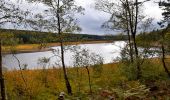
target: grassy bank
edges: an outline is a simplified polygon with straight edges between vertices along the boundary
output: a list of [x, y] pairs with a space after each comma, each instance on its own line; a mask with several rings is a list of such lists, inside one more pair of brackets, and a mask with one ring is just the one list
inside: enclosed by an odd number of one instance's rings
[[[139, 80], [134, 80], [133, 78], [135, 75], [133, 71], [127, 70], [132, 66], [123, 62], [118, 63], [106, 64], [102, 66], [100, 70], [96, 70], [95, 67], [89, 67], [90, 71], [91, 82], [92, 88], [92, 94], [90, 94], [89, 90], [88, 77], [87, 72], [85, 68], [68, 68], [67, 70], [69, 78], [73, 91], [73, 95], [71, 96], [66, 95], [65, 99], [72, 100], [107, 100], [110, 98], [115, 98], [112, 100], [169, 100], [170, 94], [170, 81], [167, 76], [159, 59], [148, 59], [141, 65], [142, 69], [142, 78]], [[9, 100], [56, 100], [61, 91], [66, 93], [65, 82], [63, 77], [63, 73], [62, 69], [58, 68], [52, 68], [54, 69], [42, 70], [33, 70], [11, 71], [5, 72], [5, 76], [7, 92]], [[167, 64], [169, 61], [167, 59]]]
[[[3, 53], [9, 53], [12, 51], [10, 50], [16, 49], [14, 50], [18, 53], [25, 53], [34, 52], [47, 51], [51, 49], [49, 47], [59, 46], [61, 44], [57, 43], [46, 43], [44, 44], [22, 44], [14, 46], [3, 46], [2, 49]], [[105, 43], [111, 43], [114, 41], [84, 41], [80, 42], [66, 42], [63, 44], [67, 45], [71, 45], [86, 44], [90, 44]]]

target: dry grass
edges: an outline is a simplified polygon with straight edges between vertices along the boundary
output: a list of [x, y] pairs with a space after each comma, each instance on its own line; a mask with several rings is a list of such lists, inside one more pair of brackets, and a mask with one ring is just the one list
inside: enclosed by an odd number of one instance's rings
[[[21, 70], [23, 71], [16, 70], [5, 72], [4, 77], [5, 75], [6, 85], [7, 91], [9, 95], [9, 97], [13, 98], [13, 100], [20, 100], [16, 97], [18, 97], [23, 100], [24, 100], [28, 100], [29, 97], [30, 98], [32, 98], [30, 100], [46, 100], [45, 98], [48, 97], [48, 99], [47, 100], [56, 100], [56, 99], [60, 92], [64, 91], [65, 92], [66, 92], [65, 81], [63, 77], [63, 70], [61, 69], [50, 69], [46, 70]], [[87, 94], [89, 93], [88, 76], [85, 68], [79, 68], [79, 76], [77, 76], [77, 73], [76, 68], [68, 68], [67, 70], [69, 78], [72, 88], [74, 94], [80, 93]], [[93, 92], [94, 92], [101, 87], [106, 88], [104, 87], [108, 85], [111, 83], [112, 73], [115, 69], [117, 65], [115, 64], [107, 64], [103, 66], [103, 71], [100, 77], [94, 77], [94, 73], [91, 67], [90, 69], [92, 86]], [[46, 83], [45, 83], [44, 79], [46, 79]], [[45, 97], [42, 96], [43, 93]], [[38, 99], [39, 97], [40, 95], [40, 99]], [[25, 79], [26, 82], [24, 82]], [[23, 97], [28, 98], [24, 99], [25, 98]], [[23, 74], [23, 78], [22, 76]], [[24, 76], [24, 80], [23, 79]]]
[[[34, 70], [24, 70], [20, 71], [18, 70], [8, 71], [4, 74], [6, 82], [7, 91], [11, 98], [18, 97], [22, 100], [56, 100], [56, 99], [60, 92], [64, 91], [65, 92], [66, 92], [65, 81], [63, 77], [63, 70], [58, 68], [53, 68], [55, 69], [41, 70], [40, 69]], [[97, 76], [92, 67], [90, 67], [89, 66], [92, 85], [93, 94], [99, 97], [99, 99], [93, 99], [96, 100], [107, 100], [107, 97], [102, 97], [100, 93], [100, 89], [102, 89], [103, 94], [103, 90], [112, 91], [112, 92], [110, 93], [115, 93], [113, 91], [115, 89], [121, 90], [125, 88], [120, 87], [124, 84], [125, 85], [132, 85], [132, 87], [135, 82], [139, 83], [139, 81], [128, 81], [126, 77], [119, 73], [119, 68], [120, 64], [118, 63], [113, 63], [111, 64], [106, 64], [102, 66], [102, 72], [98, 75]], [[88, 95], [89, 91], [88, 78], [87, 72], [85, 68], [81, 67], [82, 68], [67, 68], [68, 75], [72, 88], [74, 96], [80, 96], [78, 97], [84, 96], [82, 100], [90, 100], [86, 98], [84, 98], [90, 96]], [[154, 59], [148, 59], [149, 62], [150, 60], [153, 64], [153, 68], [155, 63], [160, 65], [161, 64], [160, 59], [156, 58]], [[156, 96], [160, 92], [158, 91], [152, 91], [150, 95]], [[159, 88], [159, 86], [162, 86], [162, 83], [160, 83], [160, 78], [157, 83]], [[162, 92], [169, 93], [170, 93], [170, 90], [166, 90]], [[148, 100], [152, 100], [151, 96], [147, 96]], [[26, 81], [25, 83], [22, 77], [22, 73], [24, 75], [23, 76]], [[138, 100], [140, 99], [136, 99], [133, 98], [128, 100]], [[11, 100], [20, 100], [17, 98], [13, 99]], [[168, 88], [168, 84], [167, 86], [164, 86], [164, 88]], [[20, 98], [22, 97], [26, 97], [28, 99]], [[111, 94], [109, 93], [111, 92], [106, 92], [106, 94]], [[152, 86], [154, 83], [149, 84]], [[163, 88], [160, 88], [161, 92]], [[77, 73], [77, 69], [78, 71], [80, 73]], [[157, 94], [153, 95], [153, 93]], [[168, 94], [163, 94], [166, 95]], [[68, 99], [71, 100], [73, 99]], [[119, 99], [122, 100], [124, 99]]]
[[[28, 86], [31, 86], [36, 87], [38, 85], [42, 85], [43, 85], [41, 80], [45, 74], [47, 77], [49, 87], [53, 88], [59, 92], [60, 91], [66, 91], [65, 88], [65, 81], [64, 81], [62, 69], [49, 69], [47, 70], [27, 70], [19, 71], [17, 70], [13, 71], [9, 71], [5, 73], [5, 78], [7, 82], [7, 87], [10, 87], [12, 82], [13, 83], [20, 85], [24, 85], [25, 84], [21, 75], [21, 73], [23, 74], [24, 78], [25, 79]], [[93, 77], [94, 75], [92, 68], [90, 68], [91, 78], [92, 76], [92, 81], [94, 84], [99, 81], [104, 81], [106, 83], [111, 83], [109, 82], [112, 76], [112, 71], [113, 73], [117, 65], [115, 64], [105, 64], [107, 65], [103, 65], [103, 71], [100, 77], [97, 78]], [[69, 78], [72, 86], [73, 90], [76, 90], [73, 92], [77, 92], [77, 81], [80, 79], [77, 79], [77, 72], [76, 70], [77, 68], [69, 68], [67, 69]], [[83, 84], [82, 88], [83, 92], [84, 90], [86, 91], [90, 90], [88, 88], [88, 80], [87, 73], [85, 68], [78, 68], [80, 76], [82, 78], [81, 84]], [[39, 86], [37, 88], [38, 90]], [[33, 86], [34, 84], [35, 86]], [[38, 84], [39, 83], [41, 84]]]
[[[15, 46], [15, 50], [19, 53], [28, 52], [33, 52], [44, 51], [48, 51], [49, 49], [49, 47], [58, 46], [61, 44], [59, 43], [48, 43], [45, 45], [47, 46], [40, 49], [40, 44], [22, 44]], [[85, 44], [89, 44], [104, 43], [110, 43], [113, 41], [84, 41], [80, 42], [66, 42], [63, 44], [68, 45], [72, 45]], [[10, 50], [13, 50], [13, 47], [11, 46], [3, 46], [2, 50], [4, 53], [8, 53], [12, 51]]]

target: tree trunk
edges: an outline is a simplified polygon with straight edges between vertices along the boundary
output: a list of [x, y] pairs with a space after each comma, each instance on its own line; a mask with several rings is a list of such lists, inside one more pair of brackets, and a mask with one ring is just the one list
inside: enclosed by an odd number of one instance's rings
[[4, 81], [3, 73], [2, 66], [2, 50], [1, 52], [2, 48], [1, 39], [0, 41], [0, 77], [1, 91], [1, 100], [6, 100], [5, 86]]
[[129, 31], [126, 33], [128, 34], [128, 38], [129, 48], [130, 58], [132, 64], [133, 62], [133, 50], [131, 41], [131, 37]]
[[70, 83], [68, 79], [65, 65], [64, 58], [64, 53], [63, 42], [60, 42], [61, 48], [61, 56], [63, 69], [64, 75], [65, 80], [68, 94], [71, 95], [72, 95], [72, 91]]
[[163, 66], [165, 70], [165, 71], [168, 75], [170, 79], [170, 73], [166, 65], [165, 60], [165, 49], [163, 43], [162, 46], [162, 60]]
[[138, 50], [136, 42], [135, 35], [133, 35], [133, 39], [135, 51], [136, 61], [137, 73], [137, 77], [135, 78], [140, 79], [141, 77], [141, 73], [142, 75], [141, 70], [139, 60]]
[[91, 83], [90, 72], [87, 66], [86, 68], [88, 75], [88, 79], [90, 91], [90, 94], [92, 94], [92, 90]]
[[167, 72], [168, 75], [170, 79], [170, 73], [166, 65], [165, 60], [165, 49], [164, 45], [165, 35], [166, 30], [167, 32], [167, 27], [166, 29], [162, 31], [162, 39], [163, 39], [161, 48], [162, 50], [162, 60], [163, 66], [165, 70], [166, 74]]
[[62, 64], [64, 75], [65, 82], [68, 94], [71, 95], [72, 95], [72, 91], [70, 83], [68, 79], [65, 65], [64, 56], [64, 51], [63, 42], [61, 30], [60, 16], [60, 0], [58, 0], [57, 3], [58, 3], [57, 8], [57, 15], [58, 23], [57, 21], [58, 27], [58, 33], [60, 37], [58, 38], [60, 38], [60, 42], [61, 54], [61, 58]]
[[126, 16], [125, 14], [126, 18], [126, 22], [127, 20], [126, 25], [126, 29], [128, 37], [129, 51], [131, 63], [133, 63], [133, 50], [131, 41], [131, 37], [129, 28], [129, 24], [128, 13], [127, 15], [128, 11], [126, 10], [125, 12]]
[[[128, 0], [126, 0], [128, 6], [127, 11], [128, 9], [129, 16], [130, 22], [129, 20], [130, 24], [130, 27], [133, 40], [133, 43], [135, 51], [136, 62], [137, 72], [137, 77], [135, 78], [140, 79], [141, 78], [141, 74], [142, 74], [139, 61], [139, 57], [138, 50], [136, 42], [136, 35], [137, 31], [138, 17], [138, 0], [135, 0], [135, 6], [136, 10], [134, 14], [133, 10], [131, 13], [129, 6]], [[135, 18], [132, 17], [135, 16]]]

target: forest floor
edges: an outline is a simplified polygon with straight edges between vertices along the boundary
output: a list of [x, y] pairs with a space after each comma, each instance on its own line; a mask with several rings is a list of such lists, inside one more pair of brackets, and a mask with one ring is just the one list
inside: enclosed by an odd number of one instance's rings
[[[36, 52], [40, 52], [47, 51], [51, 50], [50, 47], [60, 46], [60, 43], [43, 43], [41, 44], [21, 44], [14, 46], [3, 46], [2, 49], [3, 53], [10, 53], [14, 51], [16, 53], [25, 53]], [[90, 44], [105, 43], [111, 43], [114, 41], [82, 41], [80, 42], [65, 42], [64, 45], [73, 45], [86, 44]]]
[[[65, 81], [63, 77], [63, 73], [62, 68], [58, 68], [39, 70], [41, 69], [33, 70], [21, 70], [23, 71], [18, 70], [8, 71], [4, 74], [5, 78], [7, 95], [9, 100], [56, 100], [61, 92], [65, 92], [65, 100], [170, 100], [170, 80], [164, 70], [160, 59], [156, 58], [154, 59], [146, 59], [141, 66], [142, 70], [142, 75], [141, 79], [137, 80], [135, 78], [135, 72], [132, 67], [132, 65], [125, 62], [113, 63], [109, 64], [105, 64], [101, 66], [93, 66], [89, 67], [91, 81], [92, 93], [89, 92], [89, 86], [87, 70], [83, 67], [79, 68], [76, 67], [72, 68], [67, 68], [68, 77], [72, 87], [73, 95], [71, 96], [67, 95], [67, 93], [65, 85]], [[170, 61], [169, 59], [165, 62], [169, 65]]]

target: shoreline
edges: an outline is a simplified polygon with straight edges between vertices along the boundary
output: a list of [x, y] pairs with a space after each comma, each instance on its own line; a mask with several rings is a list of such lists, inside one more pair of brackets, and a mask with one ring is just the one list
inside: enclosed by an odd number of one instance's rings
[[[21, 44], [16, 46], [16, 52], [14, 53], [18, 54], [23, 53], [28, 53], [41, 52], [50, 51], [51, 49], [51, 47], [60, 46], [60, 43], [49, 43], [45, 44], [48, 46], [45, 47], [40, 49], [40, 47], [39, 49], [40, 44]], [[113, 41], [109, 40], [107, 41], [87, 41], [73, 42], [65, 42], [64, 44], [65, 46], [69, 45], [73, 45], [88, 44], [94, 44], [107, 43], [111, 43], [115, 41], [111, 40]], [[10, 48], [12, 47], [8, 46], [4, 46], [2, 52], [2, 54], [11, 54], [11, 50]]]

